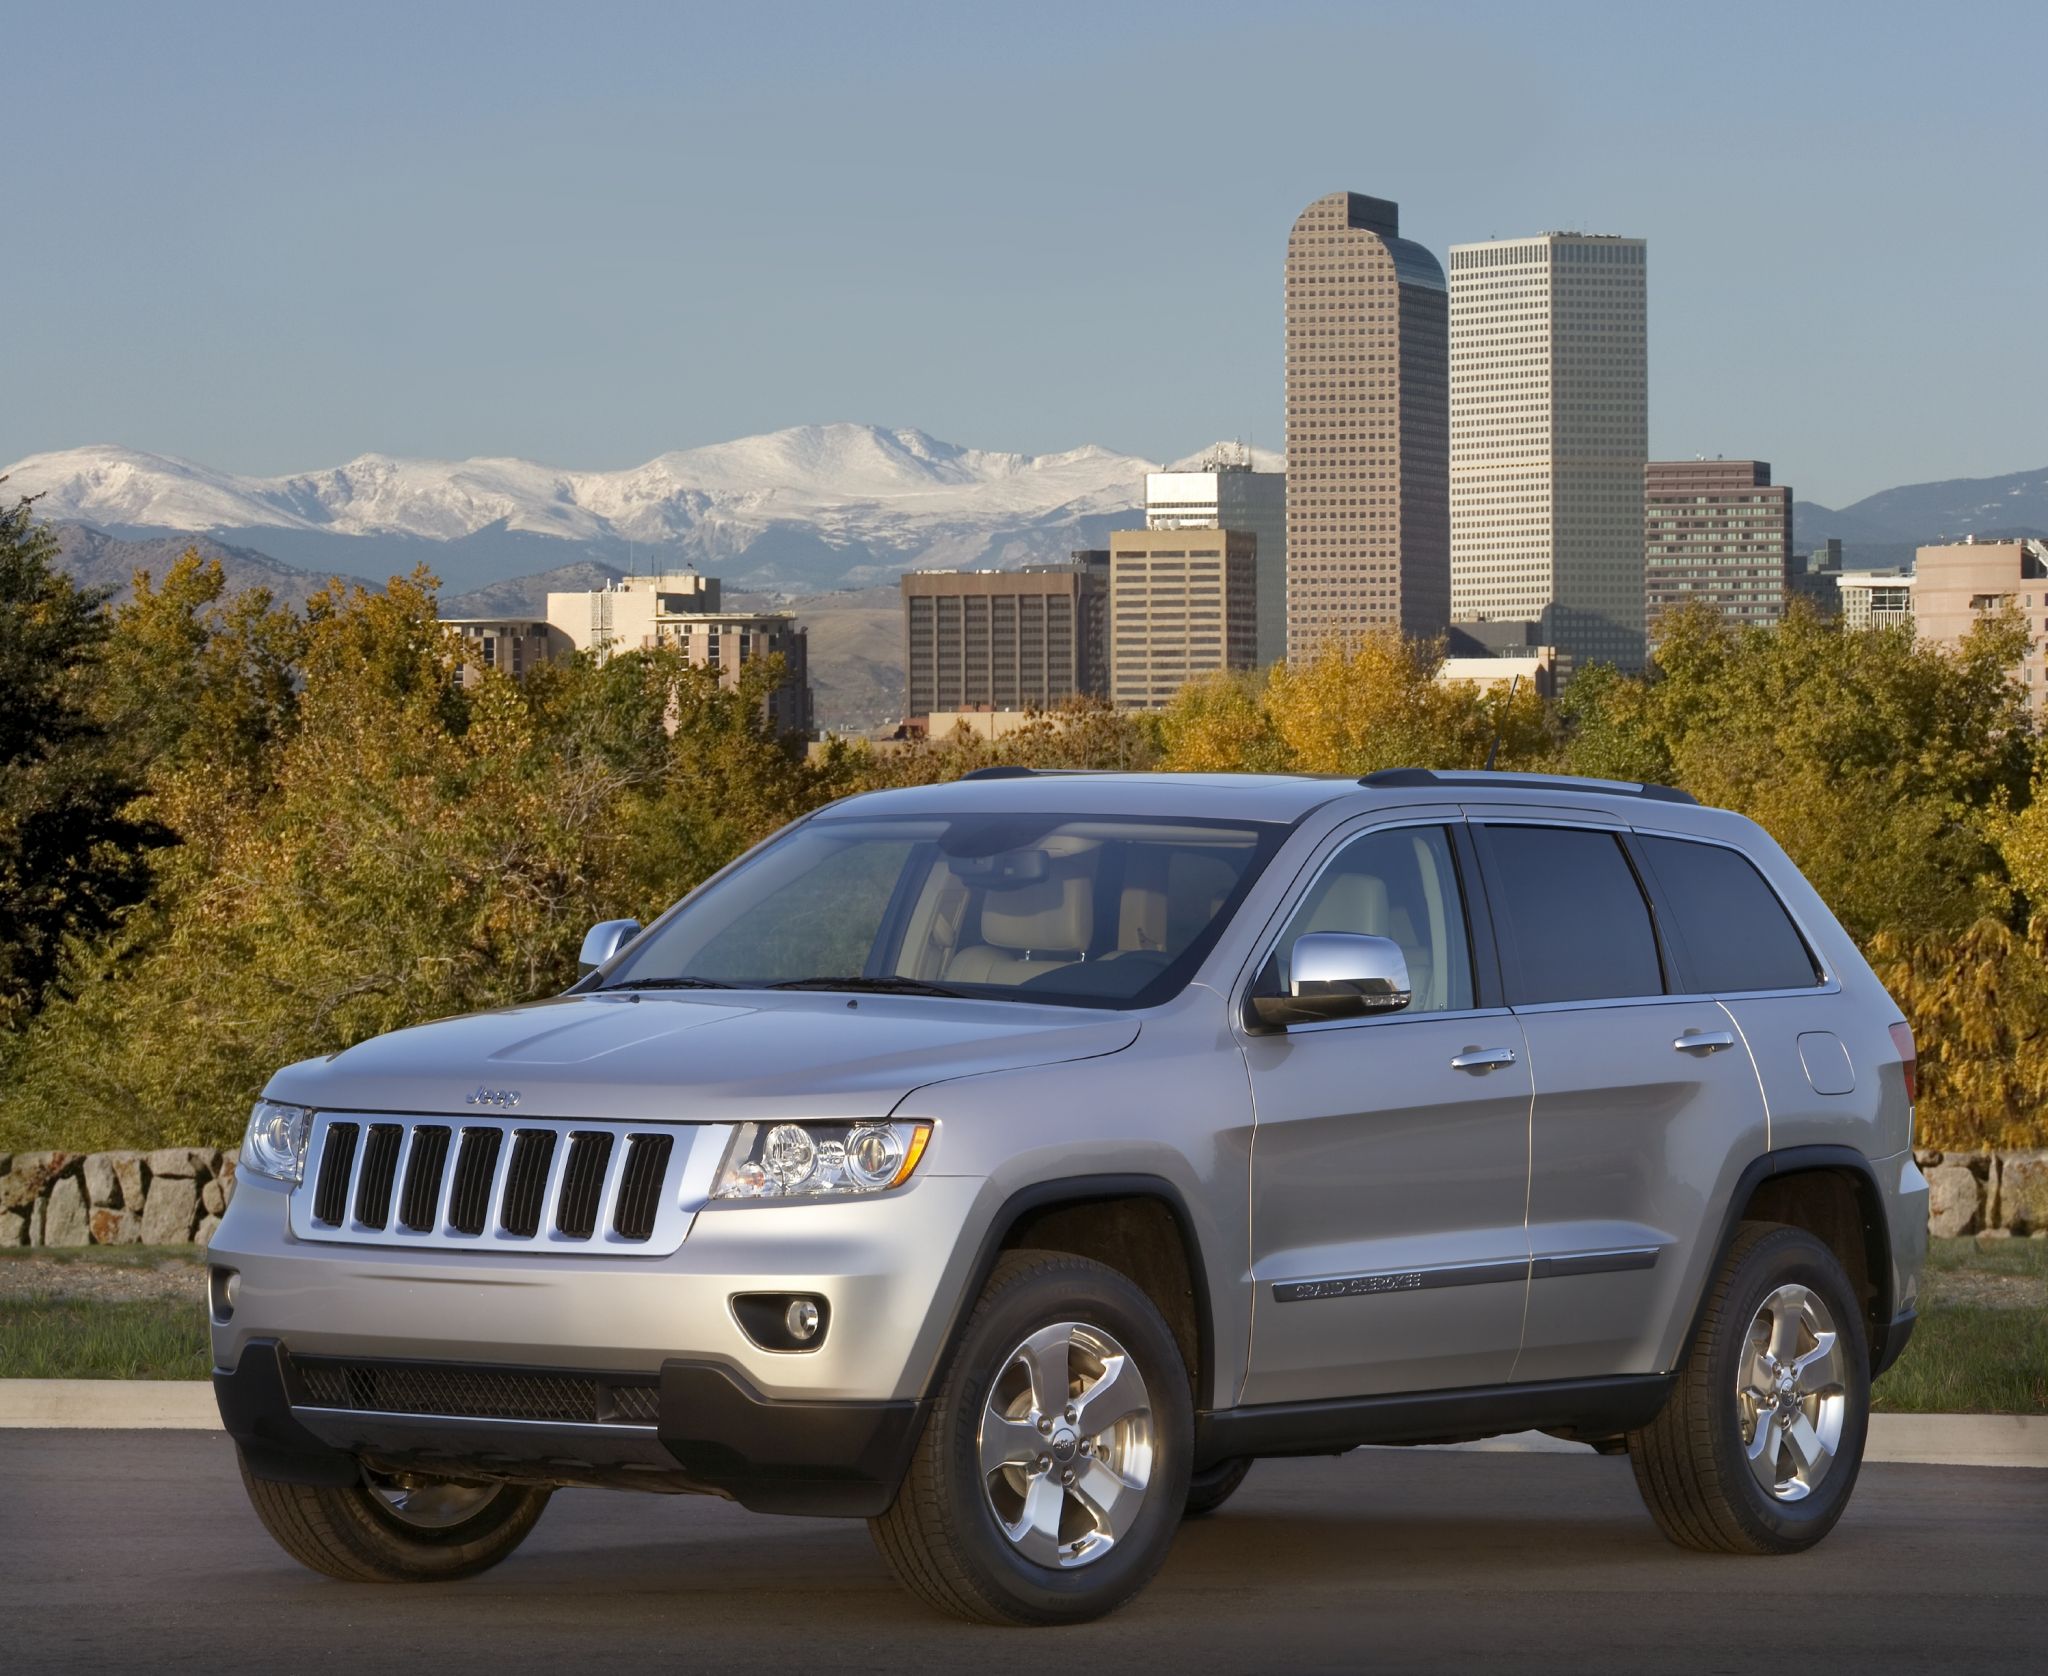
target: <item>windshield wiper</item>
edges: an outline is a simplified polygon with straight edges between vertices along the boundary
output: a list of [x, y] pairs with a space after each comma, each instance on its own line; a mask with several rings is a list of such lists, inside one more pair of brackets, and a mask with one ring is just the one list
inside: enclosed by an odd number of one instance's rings
[[647, 989], [728, 989], [737, 987], [729, 982], [696, 977], [683, 976], [679, 977], [652, 977], [626, 980], [601, 986], [602, 992]]
[[767, 984], [761, 987], [776, 990], [810, 990], [935, 996], [967, 999], [966, 992], [960, 989], [909, 977], [895, 976], [870, 977], [854, 976], [850, 977], [813, 977]]

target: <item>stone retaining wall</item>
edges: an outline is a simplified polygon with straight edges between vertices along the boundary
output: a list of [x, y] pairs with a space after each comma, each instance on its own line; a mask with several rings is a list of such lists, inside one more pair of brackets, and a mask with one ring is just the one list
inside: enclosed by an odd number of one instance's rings
[[1930, 1184], [1929, 1232], [1938, 1238], [1973, 1234], [2048, 1237], [2048, 1151], [1980, 1152], [1925, 1150], [1914, 1155]]
[[[0, 1154], [0, 1247], [141, 1243], [156, 1244], [208, 1243], [234, 1189], [237, 1151], [192, 1148], [83, 1154], [60, 1152]], [[1999, 1153], [1925, 1150], [1915, 1154], [1930, 1183], [1930, 1232], [1940, 1238], [1980, 1234], [2048, 1237], [2048, 1150]]]
[[209, 1243], [234, 1189], [237, 1150], [168, 1148], [151, 1151], [0, 1153], [0, 1247]]

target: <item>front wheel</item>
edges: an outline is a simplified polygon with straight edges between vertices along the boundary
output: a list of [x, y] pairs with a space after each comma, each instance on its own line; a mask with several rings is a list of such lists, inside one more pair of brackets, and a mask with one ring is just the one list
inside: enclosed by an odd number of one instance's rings
[[1193, 1419], [1188, 1373], [1171, 1331], [1146, 1294], [1125, 1276], [1094, 1261], [1048, 1252], [1016, 1252], [1002, 1258], [983, 1293], [939, 1391], [897, 1500], [870, 1526], [878, 1547], [901, 1581], [928, 1604], [968, 1620], [997, 1624], [1066, 1624], [1101, 1617], [1137, 1593], [1162, 1565], [1187, 1497]]
[[1677, 1545], [1698, 1550], [1752, 1554], [1794, 1553], [1822, 1540], [1845, 1510], [1860, 1469], [1870, 1405], [1869, 1361], [1859, 1302], [1835, 1255], [1813, 1235], [1791, 1226], [1744, 1224], [1715, 1278], [1702, 1318], [1666, 1405], [1651, 1423], [1627, 1438], [1638, 1487], [1662, 1532]]
[[359, 1483], [341, 1488], [276, 1483], [256, 1477], [237, 1453], [245, 1488], [257, 1516], [280, 1547], [306, 1567], [349, 1582], [429, 1582], [454, 1580], [479, 1573], [507, 1557], [529, 1534], [551, 1496], [550, 1488], [459, 1481], [409, 1474], [385, 1474], [364, 1469]]

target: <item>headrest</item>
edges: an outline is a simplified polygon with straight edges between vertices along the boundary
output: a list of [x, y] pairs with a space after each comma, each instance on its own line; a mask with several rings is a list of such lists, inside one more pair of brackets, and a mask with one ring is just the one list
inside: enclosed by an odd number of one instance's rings
[[1056, 867], [1043, 881], [1014, 889], [988, 892], [983, 901], [980, 926], [983, 942], [1008, 950], [1086, 950], [1092, 939], [1093, 881], [1084, 873]]
[[1333, 878], [1323, 900], [1314, 913], [1314, 929], [1386, 936], [1389, 930], [1389, 899], [1384, 881], [1375, 875], [1346, 871]]

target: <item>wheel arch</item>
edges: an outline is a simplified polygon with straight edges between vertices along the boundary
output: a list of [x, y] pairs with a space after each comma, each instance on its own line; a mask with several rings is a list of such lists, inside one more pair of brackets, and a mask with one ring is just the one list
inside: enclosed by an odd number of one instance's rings
[[1803, 1228], [1834, 1250], [1862, 1300], [1873, 1375], [1889, 1365], [1888, 1340], [1893, 1325], [1893, 1281], [1889, 1221], [1883, 1194], [1869, 1158], [1850, 1146], [1806, 1145], [1762, 1153], [1745, 1167], [1729, 1196], [1714, 1254], [1693, 1304], [1682, 1345], [1692, 1344], [1712, 1291], [1713, 1279], [1744, 1221], [1771, 1221]]
[[1103, 1262], [1127, 1276], [1159, 1307], [1187, 1359], [1196, 1408], [1203, 1407], [1215, 1373], [1216, 1337], [1212, 1298], [1199, 1238], [1184, 1193], [1166, 1177], [1143, 1173], [1106, 1173], [1057, 1178], [1034, 1183], [1006, 1198], [986, 1226], [921, 1396], [933, 1396], [959, 1345], [974, 1306], [1001, 1256], [1021, 1248], [1054, 1250]]

